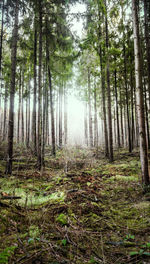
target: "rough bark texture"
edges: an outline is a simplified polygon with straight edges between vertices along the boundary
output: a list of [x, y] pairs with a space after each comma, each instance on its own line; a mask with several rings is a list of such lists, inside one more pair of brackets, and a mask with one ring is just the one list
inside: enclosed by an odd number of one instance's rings
[[17, 48], [18, 30], [18, 19], [19, 7], [18, 0], [16, 0], [15, 10], [15, 14], [14, 25], [12, 36], [11, 58], [11, 74], [10, 93], [10, 100], [9, 119], [8, 138], [8, 150], [7, 155], [8, 155], [7, 159], [6, 170], [6, 174], [11, 174], [12, 172], [12, 168], [13, 150], [13, 146], [14, 128], [14, 103], [15, 89], [16, 71], [16, 64]]
[[135, 64], [135, 69], [136, 87], [137, 101], [138, 117], [139, 127], [140, 147], [140, 155], [141, 163], [142, 175], [142, 179], [144, 184], [147, 185], [150, 183], [149, 177], [148, 164], [148, 160], [147, 145], [146, 140], [145, 121], [144, 110], [143, 91], [142, 79], [141, 54], [140, 41], [139, 30], [139, 26], [137, 4], [137, 0], [132, 0], [132, 6], [133, 22], [134, 40], [134, 44]]

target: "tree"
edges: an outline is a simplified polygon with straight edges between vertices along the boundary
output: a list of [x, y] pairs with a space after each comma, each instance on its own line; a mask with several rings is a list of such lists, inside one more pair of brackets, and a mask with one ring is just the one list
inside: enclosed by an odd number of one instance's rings
[[141, 161], [142, 177], [143, 184], [147, 185], [150, 183], [148, 167], [148, 161], [147, 144], [146, 140], [145, 121], [144, 108], [143, 93], [142, 74], [142, 65], [141, 50], [140, 43], [139, 28], [138, 9], [137, 0], [132, 0], [132, 7], [133, 21], [134, 41], [134, 46], [135, 66], [135, 71], [136, 89], [137, 99], [138, 119], [139, 127], [140, 147], [140, 157]]
[[18, 31], [18, 23], [19, 5], [19, 0], [16, 0], [15, 6], [14, 25], [12, 36], [11, 56], [11, 74], [10, 93], [10, 102], [9, 119], [8, 138], [8, 144], [7, 159], [6, 170], [6, 174], [11, 174], [12, 172], [12, 168], [13, 150], [13, 146], [14, 128], [14, 101], [15, 91], [16, 73], [16, 66], [17, 60], [16, 62], [17, 50]]

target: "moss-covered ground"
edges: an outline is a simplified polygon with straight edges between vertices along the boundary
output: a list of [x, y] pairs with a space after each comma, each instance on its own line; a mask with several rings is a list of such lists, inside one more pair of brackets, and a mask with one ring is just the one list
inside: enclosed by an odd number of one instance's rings
[[137, 263], [146, 264], [150, 263], [150, 191], [144, 192], [141, 182], [140, 162], [139, 158], [138, 151], [134, 151], [131, 155], [125, 149], [115, 153], [115, 161], [110, 164], [103, 156], [100, 151], [98, 153], [80, 148], [67, 149], [63, 151], [58, 151], [55, 159], [50, 155], [50, 151], [47, 148], [45, 160], [45, 169], [41, 172], [36, 171], [36, 160], [31, 153], [20, 146], [15, 148], [13, 168], [13, 174], [9, 177], [4, 176], [5, 164], [5, 160], [1, 156], [0, 167], [0, 263], [21, 264], [66, 264], [74, 264], [95, 263], [112, 264]]

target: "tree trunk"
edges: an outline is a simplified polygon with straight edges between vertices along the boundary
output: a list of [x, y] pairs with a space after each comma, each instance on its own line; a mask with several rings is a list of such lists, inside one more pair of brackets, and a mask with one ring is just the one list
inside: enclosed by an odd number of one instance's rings
[[148, 110], [147, 102], [146, 89], [146, 81], [144, 77], [144, 84], [143, 82], [144, 88], [144, 96], [145, 108], [145, 112], [146, 126], [147, 137], [148, 149], [150, 149], [150, 140], [149, 129], [149, 125]]
[[37, 94], [36, 96], [37, 90], [37, 69], [36, 71], [37, 65], [37, 37], [36, 22], [36, 18], [35, 16], [34, 27], [35, 27], [34, 32], [34, 89], [33, 102], [33, 106], [32, 123], [32, 129], [33, 145], [35, 155], [37, 155], [37, 144], [36, 135], [37, 137], [36, 128], [36, 119], [37, 121], [36, 114], [36, 102]]
[[[120, 148], [120, 134], [119, 119], [119, 112], [118, 103], [118, 99], [117, 84], [117, 73], [116, 68], [114, 73], [115, 81], [115, 88], [114, 86], [115, 90], [115, 94], [116, 108], [116, 112], [117, 126], [117, 138], [118, 148]], [[116, 58], [115, 59], [116, 61]]]
[[1, 79], [2, 71], [1, 73], [2, 63], [2, 53], [3, 41], [3, 37], [4, 31], [3, 33], [4, 19], [4, 0], [3, 1], [2, 8], [2, 12], [1, 25], [1, 29], [0, 44], [0, 77]]
[[123, 147], [124, 145], [124, 137], [123, 122], [123, 108], [122, 95], [120, 90], [120, 117], [121, 131], [121, 143]]
[[88, 98], [89, 112], [89, 139], [90, 147], [93, 147], [93, 135], [92, 120], [91, 105], [91, 86], [90, 75], [90, 71], [88, 67]]
[[3, 126], [3, 140], [6, 140], [6, 128], [7, 122], [6, 124], [7, 119], [6, 121], [7, 116], [7, 112], [8, 100], [8, 90], [7, 85], [9, 84], [6, 83], [5, 87], [5, 91], [4, 106], [4, 117], [3, 121], [4, 119]]
[[22, 114], [22, 136], [21, 134], [22, 138], [22, 143], [24, 143], [24, 71], [23, 69], [22, 80], [22, 104], [21, 102], [22, 112], [21, 110]]
[[30, 83], [31, 80], [29, 78], [29, 87], [28, 102], [28, 123], [27, 127], [28, 125], [27, 134], [27, 147], [29, 147], [30, 137], [30, 92], [31, 88]]
[[68, 132], [68, 128], [67, 115], [67, 96], [66, 87], [64, 87], [64, 144], [67, 145]]
[[17, 59], [16, 61], [17, 53], [17, 49], [18, 31], [18, 23], [19, 5], [18, 0], [16, 0], [15, 11], [14, 27], [12, 35], [12, 39], [11, 58], [11, 74], [10, 93], [10, 103], [9, 116], [8, 141], [8, 147], [7, 156], [8, 154], [5, 174], [11, 174], [12, 172], [12, 168], [13, 150], [13, 146], [14, 128], [14, 102], [15, 90], [16, 72], [16, 67]]
[[87, 102], [85, 102], [85, 106], [84, 117], [84, 133], [85, 141], [85, 145], [88, 146], [88, 125], [87, 118], [88, 114], [87, 107]]
[[134, 42], [135, 65], [135, 70], [136, 88], [137, 100], [138, 118], [139, 126], [140, 146], [140, 156], [141, 162], [142, 176], [142, 180], [145, 185], [148, 185], [150, 182], [149, 178], [148, 163], [148, 156], [146, 138], [145, 124], [144, 107], [143, 94], [142, 75], [142, 69], [141, 62], [142, 64], [141, 55], [140, 41], [139, 30], [138, 11], [137, 10], [137, 2], [136, 0], [132, 0], [132, 6], [133, 22]]
[[106, 106], [105, 89], [105, 72], [103, 64], [104, 63], [105, 53], [105, 47], [104, 49], [104, 53], [102, 57], [102, 47], [100, 43], [101, 43], [101, 38], [103, 37], [101, 32], [101, 28], [100, 24], [102, 20], [101, 15], [101, 11], [100, 4], [99, 0], [97, 0], [98, 10], [99, 23], [98, 30], [99, 49], [100, 66], [101, 70], [101, 81], [102, 97], [103, 110], [104, 126], [104, 130], [105, 146], [105, 156], [108, 157], [109, 157], [108, 139], [107, 123], [106, 112]]
[[20, 73], [19, 88], [19, 97], [18, 112], [18, 119], [17, 134], [17, 143], [19, 143], [20, 139], [20, 121], [21, 107], [21, 67], [20, 69]]
[[[109, 155], [108, 140], [107, 122], [106, 113], [106, 103], [105, 88], [105, 71], [103, 65], [103, 60], [101, 46], [100, 47], [100, 51], [99, 55], [100, 59], [101, 77], [101, 81], [102, 97], [103, 112], [104, 124], [104, 130], [105, 146], [105, 155], [108, 159]], [[103, 55], [105, 55], [104, 53]]]
[[128, 93], [129, 93], [127, 83], [127, 71], [126, 54], [125, 43], [123, 43], [123, 47], [124, 59], [124, 78], [125, 86], [126, 100], [126, 104], [127, 118], [128, 134], [128, 145], [130, 154], [132, 152], [131, 137], [130, 119], [129, 110], [129, 100], [128, 96], [129, 98]]
[[42, 4], [41, 6], [42, 2], [41, 0], [38, 1], [39, 5], [38, 7], [39, 9], [39, 59], [38, 79], [38, 149], [38, 156], [37, 158], [38, 168], [40, 171], [42, 166], [41, 149], [41, 142], [42, 130], [42, 126], [41, 111], [42, 113], [41, 106], [41, 98], [42, 82], [41, 78], [42, 72]]
[[[112, 124], [112, 118], [111, 107], [112, 109], [111, 104], [111, 97], [110, 80], [110, 76], [109, 65], [109, 61], [108, 54], [107, 55], [107, 63], [106, 67], [107, 77], [107, 90], [108, 106], [108, 124], [109, 140], [109, 158], [110, 162], [113, 162], [113, 141]], [[108, 27], [107, 14], [106, 15], [105, 23], [106, 33], [106, 45], [107, 53], [108, 53], [109, 43]], [[105, 2], [105, 6], [107, 6], [106, 4]]]
[[[55, 157], [56, 152], [55, 143], [55, 130], [54, 113], [53, 98], [52, 83], [51, 78], [50, 61], [49, 51], [48, 40], [48, 33], [46, 35], [46, 55], [47, 59], [48, 75], [49, 84], [50, 96], [50, 100], [51, 116], [51, 129], [52, 145], [52, 153]], [[46, 21], [46, 31], [48, 32], [47, 23], [47, 18]]]
[[149, 0], [144, 0], [144, 16], [145, 22], [144, 20], [145, 24], [145, 31], [146, 47], [146, 51], [147, 67], [147, 73], [148, 79], [147, 84], [148, 84], [149, 100], [149, 108], [150, 106], [150, 4]]
[[62, 92], [63, 86], [62, 88], [60, 84], [59, 89], [59, 147], [62, 148]]
[[97, 149], [98, 145], [98, 127], [97, 112], [97, 97], [96, 88], [95, 86], [94, 93], [94, 147], [96, 147]]

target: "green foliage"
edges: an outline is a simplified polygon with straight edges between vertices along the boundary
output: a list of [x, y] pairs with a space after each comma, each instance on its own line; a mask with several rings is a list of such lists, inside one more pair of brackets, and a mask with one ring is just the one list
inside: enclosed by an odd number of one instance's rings
[[67, 218], [68, 217], [64, 214], [63, 213], [59, 214], [59, 215], [56, 219], [56, 221], [63, 225], [66, 225], [68, 223]]
[[16, 249], [16, 246], [10, 246], [12, 247], [8, 247], [3, 250], [0, 254], [0, 263], [5, 264], [7, 264], [10, 257], [14, 254], [14, 250]]
[[62, 240], [62, 245], [65, 246], [66, 246], [67, 242], [67, 240], [65, 239]]

